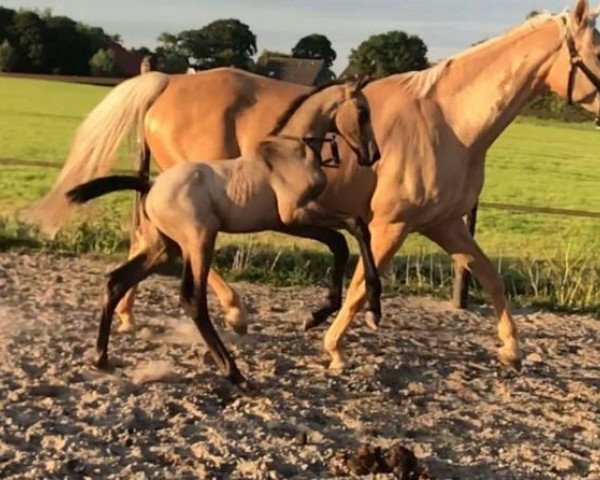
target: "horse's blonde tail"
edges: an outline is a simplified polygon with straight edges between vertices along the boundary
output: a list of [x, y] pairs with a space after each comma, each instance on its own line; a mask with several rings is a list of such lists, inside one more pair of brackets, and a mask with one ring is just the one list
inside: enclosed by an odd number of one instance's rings
[[67, 192], [79, 184], [103, 175], [109, 171], [114, 163], [117, 150], [126, 135], [133, 134], [141, 149], [144, 145], [143, 136], [143, 122], [145, 114], [151, 105], [167, 86], [169, 79], [168, 75], [157, 72], [149, 72], [128, 80], [115, 87], [92, 111], [79, 127], [66, 162], [51, 191], [22, 215], [23, 219], [37, 224], [47, 233], [54, 235], [62, 225], [72, 207], [66, 196]]

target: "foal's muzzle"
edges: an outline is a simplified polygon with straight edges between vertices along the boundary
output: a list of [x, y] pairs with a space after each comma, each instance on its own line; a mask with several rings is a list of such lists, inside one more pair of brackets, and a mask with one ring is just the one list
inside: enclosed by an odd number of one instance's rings
[[362, 166], [371, 166], [375, 163], [381, 158], [380, 152], [377, 143], [373, 140], [367, 142], [365, 146], [364, 145], [361, 152], [354, 152], [357, 154], [358, 164]]

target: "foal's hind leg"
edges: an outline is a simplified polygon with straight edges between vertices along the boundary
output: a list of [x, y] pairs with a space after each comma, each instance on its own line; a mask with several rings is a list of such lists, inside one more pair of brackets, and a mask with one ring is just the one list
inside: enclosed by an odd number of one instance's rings
[[[133, 332], [136, 328], [135, 318], [133, 312], [133, 308], [137, 286], [137, 284], [131, 287], [123, 296], [123, 297], [116, 307], [115, 311], [120, 320], [120, 324], [118, 328], [118, 332]], [[128, 254], [128, 260], [133, 259], [147, 248], [143, 238], [143, 234], [139, 228], [139, 224], [138, 215], [134, 212], [133, 224], [130, 230], [130, 246]], [[139, 208], [137, 201], [134, 208]]]
[[503, 344], [499, 351], [499, 358], [501, 362], [512, 366], [517, 369], [521, 369], [521, 356], [517, 329], [508, 308], [501, 277], [490, 261], [480, 248], [470, 233], [462, 218], [448, 221], [422, 232], [426, 236], [438, 244], [451, 255], [457, 264], [471, 271], [474, 276], [478, 279], [487, 295], [490, 297], [499, 320], [498, 327], [498, 335]]
[[118, 303], [129, 290], [159, 268], [160, 266], [168, 261], [168, 256], [165, 248], [161, 248], [155, 251], [144, 250], [110, 273], [107, 278], [105, 294], [96, 346], [96, 357], [93, 363], [99, 368], [106, 368], [108, 365], [108, 345], [113, 314]]
[[[249, 322], [247, 311], [238, 293], [226, 283], [219, 273], [211, 269], [208, 279], [208, 283], [215, 293], [225, 313], [225, 321], [237, 334], [241, 335], [246, 334]], [[137, 287], [136, 283], [122, 297], [115, 310], [120, 320], [119, 332], [133, 332], [136, 328], [136, 324], [133, 309]], [[132, 229], [129, 254], [128, 259], [132, 259], [147, 248], [144, 241], [142, 233], [137, 229]]]
[[187, 245], [191, 248], [187, 253], [190, 260], [185, 260], [186, 252], [184, 251], [184, 262], [189, 261], [196, 295], [195, 300], [190, 294], [190, 280], [187, 265], [184, 270], [181, 290], [184, 304], [193, 301], [195, 305], [193, 319], [210, 352], [220, 369], [231, 382], [236, 385], [243, 385], [247, 384], [246, 380], [238, 369], [236, 364], [224, 345], [210, 320], [207, 299], [207, 280], [215, 244], [216, 232], [199, 232], [198, 242], [191, 242]]
[[308, 238], [322, 242], [328, 247], [334, 257], [334, 262], [329, 289], [328, 295], [325, 301], [315, 310], [311, 311], [311, 318], [304, 321], [304, 328], [307, 330], [315, 327], [323, 323], [332, 314], [339, 310], [342, 302], [343, 280], [344, 274], [349, 257], [349, 249], [345, 238], [341, 233], [329, 228], [311, 226], [307, 225], [286, 225], [279, 230], [283, 233]]

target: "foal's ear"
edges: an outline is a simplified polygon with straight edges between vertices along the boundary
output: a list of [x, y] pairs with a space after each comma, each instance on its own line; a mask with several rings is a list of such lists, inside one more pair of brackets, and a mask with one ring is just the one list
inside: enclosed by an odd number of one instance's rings
[[590, 10], [588, 0], [576, 0], [572, 13], [572, 17], [577, 27], [580, 28], [587, 26], [588, 19], [590, 18]]

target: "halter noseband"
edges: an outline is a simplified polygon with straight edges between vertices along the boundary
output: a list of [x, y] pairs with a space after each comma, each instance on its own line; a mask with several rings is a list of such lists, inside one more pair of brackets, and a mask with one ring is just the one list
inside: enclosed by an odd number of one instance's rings
[[[565, 27], [565, 41], [569, 52], [571, 67], [568, 78], [567, 97], [568, 104], [573, 105], [573, 93], [575, 85], [575, 80], [578, 68], [582, 71], [588, 80], [593, 84], [596, 89], [598, 94], [600, 95], [600, 79], [584, 62], [579, 54], [573, 38], [569, 31], [566, 19], [563, 16], [562, 20]], [[597, 126], [600, 126], [600, 110], [595, 120]]]

